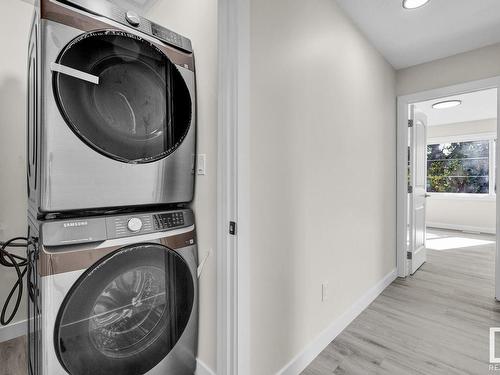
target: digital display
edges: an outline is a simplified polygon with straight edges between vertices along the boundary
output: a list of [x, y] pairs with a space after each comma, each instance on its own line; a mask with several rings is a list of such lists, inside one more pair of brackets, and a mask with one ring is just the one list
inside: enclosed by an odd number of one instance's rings
[[169, 43], [176, 44], [174, 45], [182, 46], [182, 41], [181, 37], [177, 34], [171, 31], [153, 23], [151, 25], [152, 34], [157, 37]]
[[154, 215], [155, 229], [167, 229], [175, 227], [182, 226], [185, 224], [183, 212], [176, 212], [174, 213], [170, 213]]

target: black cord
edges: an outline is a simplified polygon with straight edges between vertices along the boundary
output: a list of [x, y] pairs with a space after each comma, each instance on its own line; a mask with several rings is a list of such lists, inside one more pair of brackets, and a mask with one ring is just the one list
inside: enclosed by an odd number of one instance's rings
[[[7, 298], [3, 306], [0, 316], [0, 325], [8, 325], [13, 319], [19, 309], [22, 298], [23, 290], [23, 279], [28, 267], [28, 259], [9, 252], [6, 249], [10, 247], [23, 248], [27, 248], [30, 243], [27, 237], [16, 237], [4, 242], [0, 242], [0, 264], [9, 268], [14, 268], [17, 275], [17, 280], [9, 293]], [[5, 317], [7, 309], [10, 304], [12, 297], [17, 292], [17, 296], [14, 308], [7, 319]], [[24, 241], [23, 243], [19, 243], [19, 241]]]

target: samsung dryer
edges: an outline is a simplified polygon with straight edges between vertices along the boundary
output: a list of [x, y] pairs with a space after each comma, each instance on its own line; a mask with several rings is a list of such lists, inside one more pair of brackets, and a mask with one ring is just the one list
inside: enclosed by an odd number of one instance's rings
[[194, 55], [188, 39], [129, 11], [120, 9], [105, 0], [39, 0], [36, 7], [29, 48], [28, 81], [28, 163], [29, 207], [38, 218], [46, 213], [103, 209], [103, 208], [174, 204], [192, 201], [194, 189], [194, 161], [196, 130], [196, 103]]
[[198, 332], [197, 248], [193, 213], [189, 210], [96, 217], [38, 222], [30, 221], [29, 280], [29, 361], [30, 375], [193, 375], [195, 370]]

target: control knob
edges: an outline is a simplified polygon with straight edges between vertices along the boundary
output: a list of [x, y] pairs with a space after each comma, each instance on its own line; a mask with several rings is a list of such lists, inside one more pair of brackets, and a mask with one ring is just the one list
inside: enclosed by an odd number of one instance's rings
[[141, 230], [143, 225], [142, 220], [139, 218], [134, 217], [129, 220], [127, 224], [128, 229], [133, 232], [137, 232]]
[[127, 11], [126, 15], [125, 16], [126, 19], [129, 24], [136, 27], [139, 26], [140, 22], [140, 18], [135, 12], [131, 11]]

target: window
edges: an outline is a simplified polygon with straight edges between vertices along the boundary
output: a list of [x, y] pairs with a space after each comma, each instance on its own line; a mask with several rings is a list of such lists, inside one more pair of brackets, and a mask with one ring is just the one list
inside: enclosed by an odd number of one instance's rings
[[427, 147], [427, 192], [434, 193], [470, 194], [487, 195], [491, 195], [495, 193], [494, 176], [494, 155], [495, 141], [492, 136], [487, 139], [467, 140], [465, 139], [446, 142], [430, 142]]

